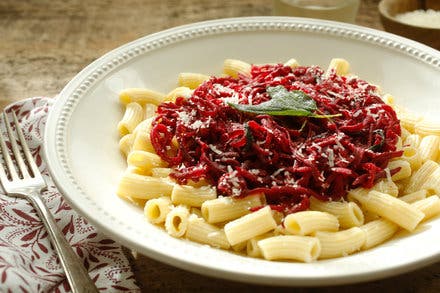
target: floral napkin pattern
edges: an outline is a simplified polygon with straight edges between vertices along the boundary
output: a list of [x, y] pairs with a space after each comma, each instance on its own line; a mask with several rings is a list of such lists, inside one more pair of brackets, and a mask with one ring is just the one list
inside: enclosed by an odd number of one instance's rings
[[[54, 99], [37, 97], [18, 102], [8, 107], [7, 111], [15, 111], [18, 117], [28, 144], [39, 168], [45, 178], [48, 188], [43, 192], [42, 196], [55, 219], [73, 248], [83, 262], [93, 280], [101, 292], [139, 292], [129, 262], [122, 249], [121, 245], [100, 233], [66, 203], [51, 179], [43, 157], [43, 136], [45, 123]], [[0, 187], [0, 292], [70, 292], [70, 288], [47, 232], [33, 207], [26, 200], [6, 196]], [[4, 133], [4, 120], [0, 120], [0, 127]]]

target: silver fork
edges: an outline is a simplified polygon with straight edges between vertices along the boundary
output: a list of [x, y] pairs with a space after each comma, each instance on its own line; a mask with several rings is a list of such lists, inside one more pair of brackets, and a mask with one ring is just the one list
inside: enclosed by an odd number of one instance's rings
[[22, 157], [20, 150], [15, 138], [8, 118], [6, 112], [3, 113], [3, 117], [6, 127], [13, 154], [15, 158], [16, 166], [10, 155], [3, 136], [0, 133], [0, 146], [6, 169], [0, 161], [0, 181], [7, 195], [26, 199], [33, 205], [45, 226], [55, 247], [73, 293], [91, 292], [99, 292], [82, 263], [73, 250], [58, 227], [52, 215], [40, 196], [42, 190], [46, 188], [46, 184], [31, 154], [16, 116], [12, 110], [13, 121], [20, 145], [25, 158]]

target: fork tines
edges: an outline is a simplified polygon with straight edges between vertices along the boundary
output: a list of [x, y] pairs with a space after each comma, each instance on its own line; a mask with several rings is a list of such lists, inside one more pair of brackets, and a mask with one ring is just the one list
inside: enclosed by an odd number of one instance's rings
[[[21, 150], [14, 135], [14, 132], [10, 124], [8, 114], [4, 111], [2, 116], [8, 135], [14, 158], [18, 166], [18, 170], [14, 167], [14, 163], [4, 139], [3, 135], [0, 135], [0, 145], [6, 167], [10, 180], [14, 180], [22, 178], [25, 179], [32, 178], [38, 174], [39, 174], [38, 168], [35, 163], [25, 139], [17, 118], [15, 112], [11, 110], [15, 131], [17, 135]], [[0, 176], [7, 177], [4, 168], [0, 168]], [[23, 153], [25, 158], [23, 158], [22, 153]]]

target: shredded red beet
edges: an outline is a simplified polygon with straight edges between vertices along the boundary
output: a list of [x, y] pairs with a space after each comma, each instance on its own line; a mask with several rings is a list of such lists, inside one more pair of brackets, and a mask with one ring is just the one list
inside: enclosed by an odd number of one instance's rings
[[[396, 144], [401, 131], [399, 122], [393, 109], [382, 101], [375, 86], [357, 78], [340, 76], [333, 73], [326, 77], [323, 70], [316, 66], [292, 68], [279, 65], [252, 66], [251, 77], [225, 78], [212, 77], [198, 87], [190, 98], [178, 97], [175, 103], [169, 102], [159, 105], [151, 133], [151, 140], [157, 154], [174, 169], [170, 176], [183, 185], [189, 180], [197, 181], [203, 178], [212, 183], [221, 196], [243, 196], [255, 192], [264, 192], [268, 204], [274, 209], [288, 213], [308, 209], [310, 195], [322, 200], [338, 199], [346, 195], [348, 189], [359, 187], [371, 188], [377, 179], [386, 176], [385, 169], [390, 159], [401, 155], [401, 151], [397, 151]], [[289, 91], [302, 90], [316, 102], [319, 114], [341, 114], [337, 117], [323, 118], [258, 115], [241, 112], [229, 106], [228, 103], [257, 105], [270, 99], [265, 89], [280, 85]], [[178, 143], [178, 148], [173, 141], [174, 137]]]

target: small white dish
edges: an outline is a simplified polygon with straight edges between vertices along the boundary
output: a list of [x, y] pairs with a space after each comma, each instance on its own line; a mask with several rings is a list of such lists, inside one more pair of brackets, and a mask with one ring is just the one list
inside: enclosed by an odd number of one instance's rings
[[150, 257], [187, 270], [216, 277], [254, 283], [303, 286], [329, 285], [364, 281], [399, 274], [440, 260], [440, 218], [426, 224], [413, 235], [396, 238], [376, 248], [342, 258], [320, 261], [311, 264], [269, 261], [249, 258], [184, 240], [172, 238], [162, 230], [146, 221], [140, 208], [121, 200], [115, 193], [118, 178], [126, 167], [118, 146], [117, 124], [123, 113], [116, 94], [125, 87], [147, 87], [158, 91], [167, 92], [176, 86], [178, 73], [185, 71], [219, 75], [224, 58], [240, 59], [252, 63], [282, 62], [294, 57], [303, 65], [317, 64], [326, 67], [332, 57], [343, 57], [349, 61], [353, 72], [364, 79], [381, 86], [382, 90], [395, 96], [397, 102], [427, 116], [434, 117], [440, 113], [440, 101], [437, 96], [440, 91], [440, 52], [416, 42], [383, 32], [352, 25], [327, 21], [297, 18], [269, 17], [253, 17], [209, 21], [175, 28], [147, 36], [111, 51], [85, 68], [63, 89], [49, 115], [45, 136], [46, 158], [53, 178], [68, 202], [100, 230], [121, 243]]

